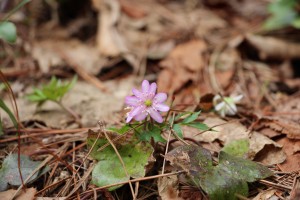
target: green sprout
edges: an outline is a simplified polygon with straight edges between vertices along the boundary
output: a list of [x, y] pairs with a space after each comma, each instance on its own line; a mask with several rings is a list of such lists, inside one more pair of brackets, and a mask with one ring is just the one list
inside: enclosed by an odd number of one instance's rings
[[74, 118], [76, 122], [80, 124], [79, 116], [73, 111], [62, 103], [62, 99], [66, 93], [70, 91], [73, 87], [75, 84], [77, 80], [77, 76], [73, 76], [75, 77], [69, 82], [62, 83], [61, 80], [57, 79], [54, 75], [51, 79], [50, 83], [46, 85], [43, 85], [41, 89], [35, 88], [34, 90], [31, 94], [27, 95], [27, 97], [30, 101], [38, 103], [38, 106], [42, 106], [46, 101], [51, 101], [57, 104], [58, 105], [67, 112]]

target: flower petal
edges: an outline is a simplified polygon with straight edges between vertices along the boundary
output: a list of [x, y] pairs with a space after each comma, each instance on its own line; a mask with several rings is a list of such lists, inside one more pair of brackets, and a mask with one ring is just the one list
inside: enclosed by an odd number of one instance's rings
[[231, 115], [231, 116], [236, 114], [237, 112], [237, 108], [235, 104], [230, 104], [228, 105], [227, 105], [226, 109], [226, 113], [227, 115]]
[[148, 110], [148, 111], [150, 115], [156, 122], [161, 123], [163, 122], [163, 119], [159, 112], [154, 110], [155, 109], [151, 108], [149, 109]]
[[146, 107], [143, 105], [139, 106], [138, 106], [132, 109], [128, 114], [128, 116], [126, 120], [126, 123], [130, 122], [133, 117], [136, 117], [134, 116], [141, 114], [144, 110], [145, 112]]
[[152, 83], [150, 86], [149, 93], [154, 95], [156, 93], [157, 85], [156, 83]]
[[226, 106], [225, 103], [226, 102], [220, 102], [222, 103], [218, 103], [218, 104], [214, 106], [216, 111], [220, 111], [222, 109]]
[[159, 104], [154, 104], [153, 107], [157, 110], [162, 112], [166, 112], [169, 111], [170, 107], [169, 109], [169, 106], [166, 105], [161, 103], [157, 103]]
[[155, 95], [154, 100], [158, 102], [159, 103], [160, 103], [164, 102], [167, 98], [167, 94], [165, 93], [159, 93]]
[[144, 96], [143, 96], [142, 92], [141, 92], [138, 90], [134, 88], [133, 87], [132, 91], [135, 96], [140, 99], [144, 100]]
[[131, 121], [133, 117], [129, 115], [128, 114], [126, 121], [126, 123], [129, 123]]
[[147, 112], [143, 112], [139, 114], [134, 117], [135, 120], [137, 121], [141, 121], [145, 119], [147, 117], [148, 113]]
[[235, 103], [240, 101], [243, 97], [243, 95], [239, 95], [234, 97], [233, 96], [233, 100]]
[[144, 93], [148, 93], [150, 85], [149, 86], [149, 81], [145, 80], [142, 82], [142, 92]]
[[139, 98], [138, 98], [134, 96], [127, 96], [125, 99], [125, 103], [130, 106], [134, 106], [134, 107], [138, 106], [140, 102]]

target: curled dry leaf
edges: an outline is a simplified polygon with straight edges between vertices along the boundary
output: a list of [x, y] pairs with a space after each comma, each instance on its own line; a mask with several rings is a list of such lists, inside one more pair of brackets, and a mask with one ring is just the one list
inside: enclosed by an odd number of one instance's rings
[[293, 140], [286, 138], [282, 138], [277, 142], [283, 146], [283, 149], [287, 156], [287, 158], [284, 163], [279, 164], [280, 169], [285, 172], [292, 172], [300, 169], [300, 154], [299, 150], [300, 142], [299, 140]]
[[199, 73], [205, 64], [204, 55], [203, 55], [207, 48], [206, 43], [202, 40], [192, 40], [185, 43], [179, 45], [173, 49], [167, 58], [160, 63], [160, 66], [164, 68], [158, 77], [158, 83], [160, 90], [173, 92], [179, 89], [190, 80], [196, 81], [199, 76]]
[[265, 136], [257, 132], [252, 132], [250, 138], [250, 151], [248, 152], [248, 156], [249, 158], [262, 163], [266, 165], [270, 165], [277, 164], [284, 162], [286, 158], [286, 156], [283, 150], [282, 149], [282, 145], [281, 145], [277, 143]]
[[300, 121], [300, 96], [293, 98], [289, 98], [288, 101], [282, 102], [277, 108], [276, 106], [276, 111], [284, 114], [278, 114], [278, 118], [279, 116], [280, 118], [292, 121], [296, 123]]
[[270, 117], [262, 117], [264, 118], [260, 119], [260, 123], [266, 127], [268, 127], [276, 131], [287, 135], [288, 138], [293, 139], [300, 139], [300, 124], [298, 123], [296, 123], [290, 120], [287, 120]]

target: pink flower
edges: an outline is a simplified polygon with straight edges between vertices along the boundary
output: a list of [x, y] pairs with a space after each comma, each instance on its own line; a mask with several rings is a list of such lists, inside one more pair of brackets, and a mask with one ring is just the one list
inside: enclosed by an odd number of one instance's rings
[[133, 118], [138, 121], [141, 121], [145, 119], [148, 115], [149, 114], [156, 122], [161, 123], [163, 122], [163, 119], [160, 113], [161, 112], [166, 112], [170, 110], [169, 106], [168, 106], [163, 103], [167, 98], [167, 94], [165, 93], [159, 93], [155, 94], [156, 92], [157, 87], [156, 83], [151, 83], [151, 86], [147, 80], [142, 81], [142, 90], [140, 91], [136, 89], [132, 89], [134, 96], [128, 96], [125, 98], [125, 102], [131, 109], [131, 111], [127, 113], [127, 116], [126, 123], [130, 122]]

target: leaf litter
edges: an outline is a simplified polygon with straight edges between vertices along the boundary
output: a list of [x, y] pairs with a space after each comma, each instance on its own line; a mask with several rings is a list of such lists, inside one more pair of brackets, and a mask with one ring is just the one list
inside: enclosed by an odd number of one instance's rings
[[[46, 198], [57, 197], [62, 199], [75, 197], [75, 193], [83, 199], [97, 198], [110, 199], [152, 198], [173, 199], [230, 199], [246, 197], [250, 199], [297, 198], [299, 187], [299, 104], [299, 58], [298, 29], [294, 27], [262, 31], [258, 28], [267, 18], [267, 2], [256, 1], [209, 1], [205, 2], [189, 1], [113, 1], [74, 2], [71, 6], [69, 1], [41, 1], [31, 2], [11, 16], [10, 20], [17, 28], [17, 39], [14, 46], [1, 42], [1, 71], [12, 86], [18, 107], [21, 137], [21, 154], [28, 154], [36, 163], [46, 159], [50, 170], [26, 184], [29, 197], [23, 197], [21, 192], [16, 198]], [[126, 117], [124, 100], [134, 85], [139, 85], [143, 79], [157, 81], [159, 91], [168, 93], [168, 105], [173, 105], [168, 116], [168, 126], [156, 125], [141, 132], [143, 126], [132, 129], [137, 125], [122, 127]], [[79, 80], [61, 101], [80, 116], [81, 127], [55, 103], [47, 102], [39, 108], [27, 100], [25, 96], [48, 82], [53, 75], [64, 82], [77, 75]], [[9, 155], [18, 155], [17, 131], [8, 115], [0, 110], [1, 127], [0, 148], [2, 170]], [[221, 98], [243, 94], [243, 100], [237, 103], [237, 111], [234, 116], [220, 115], [213, 110], [213, 98], [219, 94]], [[115, 151], [103, 134], [96, 144], [97, 153], [92, 149], [88, 134], [89, 127], [94, 130], [98, 120], [107, 122], [105, 130], [115, 145]], [[0, 87], [1, 99], [15, 115], [6, 87]], [[15, 3], [6, 4], [4, 0], [1, 8], [6, 13]], [[126, 175], [117, 153], [118, 151], [127, 169]], [[16, 191], [8, 190], [0, 195], [15, 195]], [[6, 189], [21, 187], [20, 182], [16, 185], [10, 183]], [[193, 113], [179, 118], [175, 117], [181, 113]], [[18, 173], [15, 161], [14, 173]], [[96, 133], [104, 131], [101, 127]], [[135, 164], [130, 163], [134, 157]]]

